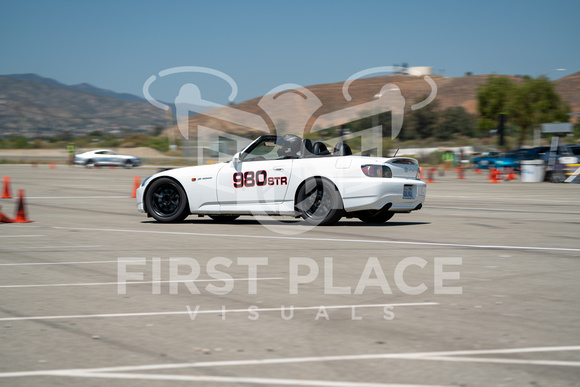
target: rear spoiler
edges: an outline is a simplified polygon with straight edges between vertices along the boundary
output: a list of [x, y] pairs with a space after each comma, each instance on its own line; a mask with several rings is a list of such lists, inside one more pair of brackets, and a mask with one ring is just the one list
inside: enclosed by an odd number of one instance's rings
[[389, 159], [389, 163], [395, 164], [408, 165], [418, 165], [418, 161], [412, 158], [404, 157], [397, 157]]

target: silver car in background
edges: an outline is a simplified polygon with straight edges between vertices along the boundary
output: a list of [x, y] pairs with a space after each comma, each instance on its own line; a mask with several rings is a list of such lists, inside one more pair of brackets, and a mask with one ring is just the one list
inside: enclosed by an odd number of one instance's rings
[[96, 166], [118, 166], [128, 168], [136, 167], [141, 165], [141, 159], [137, 157], [128, 155], [122, 155], [108, 149], [97, 149], [99, 150], [94, 150], [75, 155], [74, 160], [74, 164], [84, 165], [88, 168], [92, 168]]

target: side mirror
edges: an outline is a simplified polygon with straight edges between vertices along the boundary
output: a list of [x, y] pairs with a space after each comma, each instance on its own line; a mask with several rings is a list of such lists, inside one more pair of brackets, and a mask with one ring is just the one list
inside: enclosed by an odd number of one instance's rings
[[240, 154], [239, 152], [235, 154], [232, 159], [232, 163], [234, 167], [241, 163]]

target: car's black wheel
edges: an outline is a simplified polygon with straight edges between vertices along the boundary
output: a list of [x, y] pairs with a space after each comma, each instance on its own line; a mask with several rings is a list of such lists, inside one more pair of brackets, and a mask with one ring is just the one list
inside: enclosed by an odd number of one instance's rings
[[131, 160], [126, 160], [125, 165], [124, 163], [124, 167], [128, 169], [133, 168], [133, 164]]
[[297, 195], [295, 209], [306, 222], [311, 225], [331, 225], [336, 223], [340, 220], [344, 213], [342, 201], [340, 194], [335, 186], [329, 181], [318, 177], [307, 180], [300, 188]]
[[187, 198], [184, 190], [178, 182], [169, 178], [164, 177], [154, 181], [147, 190], [145, 198], [148, 213], [155, 219], [160, 222], [179, 222], [185, 219], [189, 214], [189, 208]]
[[393, 212], [378, 210], [380, 211], [365, 211], [361, 213], [357, 216], [360, 220], [366, 223], [373, 224], [381, 224], [386, 222], [394, 216]]
[[85, 163], [85, 167], [88, 168], [93, 168], [95, 165], [94, 161], [91, 159], [90, 159]]
[[228, 223], [233, 221], [239, 217], [239, 215], [209, 215], [210, 218], [217, 222], [222, 223]]

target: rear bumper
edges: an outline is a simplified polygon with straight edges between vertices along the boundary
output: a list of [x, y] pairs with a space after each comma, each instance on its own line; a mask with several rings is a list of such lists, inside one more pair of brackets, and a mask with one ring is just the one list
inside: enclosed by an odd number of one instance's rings
[[419, 180], [403, 179], [392, 178], [394, 179], [375, 179], [379, 181], [368, 181], [369, 179], [363, 180], [364, 184], [349, 184], [349, 188], [341, 192], [345, 211], [350, 212], [365, 210], [379, 210], [390, 204], [389, 212], [408, 212], [420, 209], [423, 205], [426, 197], [426, 183]]

